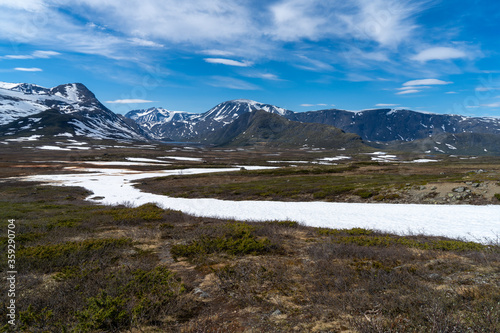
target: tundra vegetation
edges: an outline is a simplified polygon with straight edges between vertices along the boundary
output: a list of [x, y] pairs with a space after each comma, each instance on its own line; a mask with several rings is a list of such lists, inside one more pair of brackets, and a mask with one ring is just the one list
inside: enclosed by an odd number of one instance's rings
[[[83, 199], [92, 194], [81, 188], [49, 186], [5, 178], [14, 175], [62, 172], [67, 164], [49, 162], [49, 153], [20, 155], [6, 149], [6, 158], [0, 161], [0, 228], [5, 231], [9, 219], [16, 219], [17, 310], [19, 331], [26, 332], [499, 332], [500, 328], [500, 245], [497, 241], [489, 244], [417, 234], [403, 236], [360, 228], [346, 229], [329, 229], [306, 227], [294, 221], [249, 222], [196, 217], [148, 204], [135, 208], [125, 203], [115, 207], [92, 204]], [[234, 174], [184, 176], [142, 181], [141, 188], [161, 192], [172, 191], [172, 195], [291, 200], [317, 200], [413, 202], [441, 201], [498, 204], [498, 161], [493, 158], [470, 160], [446, 159], [433, 165], [373, 162], [366, 154], [335, 165], [309, 165], [261, 171], [242, 170]], [[204, 167], [228, 165], [230, 158], [242, 164], [262, 164], [275, 157], [249, 151], [179, 151], [175, 154], [190, 157], [204, 156]], [[105, 156], [100, 152], [86, 151], [77, 156], [60, 155], [78, 165], [83, 161], [112, 160], [128, 157], [159, 158], [158, 151], [108, 150]], [[280, 154], [280, 159], [313, 161], [327, 154], [293, 151]], [[0, 283], [0, 318], [6, 318], [7, 284]], [[4, 280], [8, 263], [5, 256], [0, 259], [0, 277]], [[6, 253], [7, 237], [3, 231], [0, 238], [1, 253]], [[203, 163], [185, 161], [171, 167], [199, 165]], [[3, 320], [1, 330], [10, 331], [10, 326]], [[143, 166], [147, 170], [161, 167]]]
[[[486, 245], [472, 242], [420, 235], [399, 236], [360, 228], [342, 230], [305, 227], [293, 221], [243, 222], [194, 217], [148, 204], [136, 208], [92, 205], [82, 200], [88, 194], [80, 188], [43, 186], [13, 181], [4, 183], [0, 201], [2, 228], [6, 228], [7, 217], [17, 219], [18, 298], [19, 330], [24, 331], [53, 332], [116, 332], [120, 331], [173, 332], [239, 332], [248, 331], [285, 332], [323, 332], [340, 331], [363, 332], [445, 332], [494, 332], [500, 330], [500, 247], [496, 244]], [[1, 284], [2, 301], [0, 315], [6, 318], [6, 284]], [[2, 258], [1, 272], [6, 272], [6, 260]], [[4, 235], [0, 240], [3, 249], [8, 243]]]

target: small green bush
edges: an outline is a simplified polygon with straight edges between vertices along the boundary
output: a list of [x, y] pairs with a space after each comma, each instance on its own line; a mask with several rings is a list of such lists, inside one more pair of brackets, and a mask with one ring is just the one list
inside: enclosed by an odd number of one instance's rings
[[500, 200], [500, 193], [496, 193], [495, 195], [494, 193], [494, 197], [499, 200]]
[[85, 310], [79, 312], [77, 315], [79, 322], [76, 330], [85, 332], [98, 330], [113, 331], [117, 331], [122, 328], [130, 326], [130, 314], [125, 309], [126, 300], [119, 297], [112, 297], [103, 292], [101, 292], [97, 297], [90, 297], [87, 301], [87, 306]]
[[135, 208], [115, 208], [101, 212], [104, 214], [112, 215], [115, 221], [127, 222], [134, 221], [152, 221], [161, 220], [165, 211], [152, 203], [148, 203]]
[[254, 255], [267, 253], [271, 251], [275, 248], [267, 238], [258, 239], [253, 233], [256, 228], [244, 223], [227, 224], [227, 230], [223, 236], [213, 237], [202, 236], [189, 244], [185, 245], [180, 244], [172, 246], [171, 253], [174, 259], [182, 257], [192, 258], [198, 256], [202, 256], [214, 253], [220, 253], [222, 252], [233, 255], [245, 255], [250, 254]]
[[299, 226], [298, 222], [294, 221], [291, 221], [288, 220], [284, 221], [274, 221], [266, 222], [270, 224], [286, 227], [289, 228], [295, 228]]
[[399, 245], [412, 248], [416, 248], [426, 250], [457, 251], [481, 251], [487, 249], [487, 246], [478, 243], [453, 240], [445, 240], [419, 241], [405, 237], [391, 236], [379, 236], [357, 235], [353, 235], [351, 236], [342, 236], [335, 239], [334, 242], [342, 244], [353, 244], [361, 246], [372, 246], [385, 247]]
[[375, 195], [377, 193], [372, 190], [368, 189], [359, 189], [357, 190], [356, 190], [352, 193], [354, 194], [360, 197], [360, 198], [367, 199]]
[[132, 240], [127, 238], [119, 239], [90, 239], [79, 242], [68, 242], [56, 244], [35, 246], [31, 247], [25, 247], [18, 250], [17, 256], [22, 264], [35, 269], [40, 269], [46, 271], [60, 267], [77, 266], [91, 260], [97, 256], [104, 255], [111, 256], [115, 251], [132, 245]]
[[107, 278], [108, 286], [96, 296], [87, 299], [85, 308], [77, 312], [77, 331], [122, 331], [129, 328], [133, 322], [145, 324], [156, 321], [168, 314], [169, 308], [168, 303], [174, 303], [177, 297], [186, 291], [185, 287], [179, 278], [165, 267], [158, 266], [151, 270], [138, 269], [132, 272], [123, 269], [111, 274]]

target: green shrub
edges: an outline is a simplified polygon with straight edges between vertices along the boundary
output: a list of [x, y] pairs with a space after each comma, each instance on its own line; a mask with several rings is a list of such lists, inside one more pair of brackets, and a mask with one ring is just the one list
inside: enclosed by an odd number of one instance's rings
[[368, 189], [357, 189], [359, 190], [355, 190], [353, 193], [361, 198], [366, 199], [371, 197], [377, 193], [372, 190]]
[[223, 252], [232, 255], [245, 255], [250, 254], [254, 255], [267, 253], [271, 251], [275, 248], [267, 238], [258, 239], [253, 233], [256, 228], [245, 223], [235, 223], [226, 226], [227, 230], [223, 236], [215, 237], [208, 237], [203, 235], [189, 244], [185, 245], [180, 244], [172, 246], [171, 253], [174, 258], [183, 257], [191, 258], [210, 254]]
[[76, 330], [85, 332], [98, 330], [115, 331], [130, 326], [130, 314], [125, 309], [126, 300], [120, 297], [112, 297], [103, 292], [101, 292], [97, 297], [90, 297], [87, 301], [87, 306], [84, 310], [79, 312], [77, 315], [79, 322]]
[[361, 246], [372, 246], [385, 247], [399, 245], [407, 247], [428, 250], [455, 251], [481, 251], [487, 249], [487, 246], [478, 243], [453, 240], [442, 240], [420, 241], [405, 237], [391, 236], [371, 236], [360, 234], [362, 235], [343, 236], [336, 238], [334, 242], [342, 244], [353, 244]]
[[288, 220], [284, 221], [274, 221], [266, 222], [270, 224], [286, 227], [289, 228], [295, 228], [299, 226], [298, 222], [294, 221], [291, 221]]
[[[31, 303], [26, 310], [19, 312], [19, 329], [26, 332], [31, 331], [35, 328], [39, 328], [46, 329], [50, 324], [54, 322], [54, 316], [53, 311], [46, 308], [46, 307], [39, 311], [35, 311]], [[47, 331], [45, 330], [39, 330], [42, 331]]]
[[494, 197], [499, 200], [500, 200], [500, 193], [496, 193], [495, 195], [494, 193]]
[[115, 208], [101, 212], [104, 214], [112, 215], [115, 221], [127, 222], [132, 221], [154, 221], [163, 219], [163, 215], [165, 211], [152, 203], [148, 203], [135, 208], [127, 208], [123, 207]]
[[35, 246], [31, 247], [25, 247], [18, 250], [17, 256], [22, 264], [29, 265], [35, 269], [41, 269], [45, 271], [49, 271], [54, 268], [80, 265], [100, 255], [112, 256], [113, 252], [124, 247], [128, 247], [132, 245], [132, 240], [127, 238], [120, 239], [91, 239], [79, 242], [68, 242], [56, 244]]
[[130, 328], [132, 323], [141, 324], [147, 324], [151, 322], [157, 322], [169, 313], [169, 303], [174, 303], [177, 297], [187, 291], [179, 278], [165, 267], [158, 266], [151, 270], [138, 269], [132, 272], [123, 269], [109, 275], [106, 280], [108, 284], [96, 297], [89, 297], [86, 302], [86, 307], [77, 312], [77, 331], [120, 331]]

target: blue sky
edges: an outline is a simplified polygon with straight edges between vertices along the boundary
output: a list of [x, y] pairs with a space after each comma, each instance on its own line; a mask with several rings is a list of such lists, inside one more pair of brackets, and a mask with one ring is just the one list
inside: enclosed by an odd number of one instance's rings
[[495, 0], [414, 0], [282, 0], [278, 1], [220, 0], [73, 0], [0, 0], [0, 82], [28, 82], [50, 87], [65, 83], [80, 82], [88, 86], [105, 105], [115, 112], [124, 113], [130, 110], [155, 106], [192, 112], [203, 112], [225, 100], [245, 98], [298, 111], [332, 108], [355, 110], [384, 107], [475, 116], [500, 116], [500, 3]]

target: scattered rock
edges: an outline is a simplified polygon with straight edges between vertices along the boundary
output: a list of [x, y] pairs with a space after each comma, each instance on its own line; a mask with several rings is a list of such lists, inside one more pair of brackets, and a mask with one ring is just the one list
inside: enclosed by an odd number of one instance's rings
[[270, 316], [278, 316], [282, 314], [282, 312], [278, 309], [276, 310], [272, 313], [271, 314]]
[[469, 181], [465, 183], [465, 184], [469, 186], [473, 185], [473, 183]]
[[453, 191], [454, 192], [461, 193], [465, 191], [467, 189], [464, 187], [456, 187], [458, 188], [454, 188]]
[[426, 188], [427, 187], [422, 185], [418, 188], [421, 190], [425, 190]]
[[433, 191], [437, 190], [437, 187], [436, 186], [432, 186], [431, 189]]
[[210, 295], [201, 289], [199, 288], [195, 288], [193, 294], [197, 295], [198, 293], [201, 298], [206, 298], [210, 297]]

